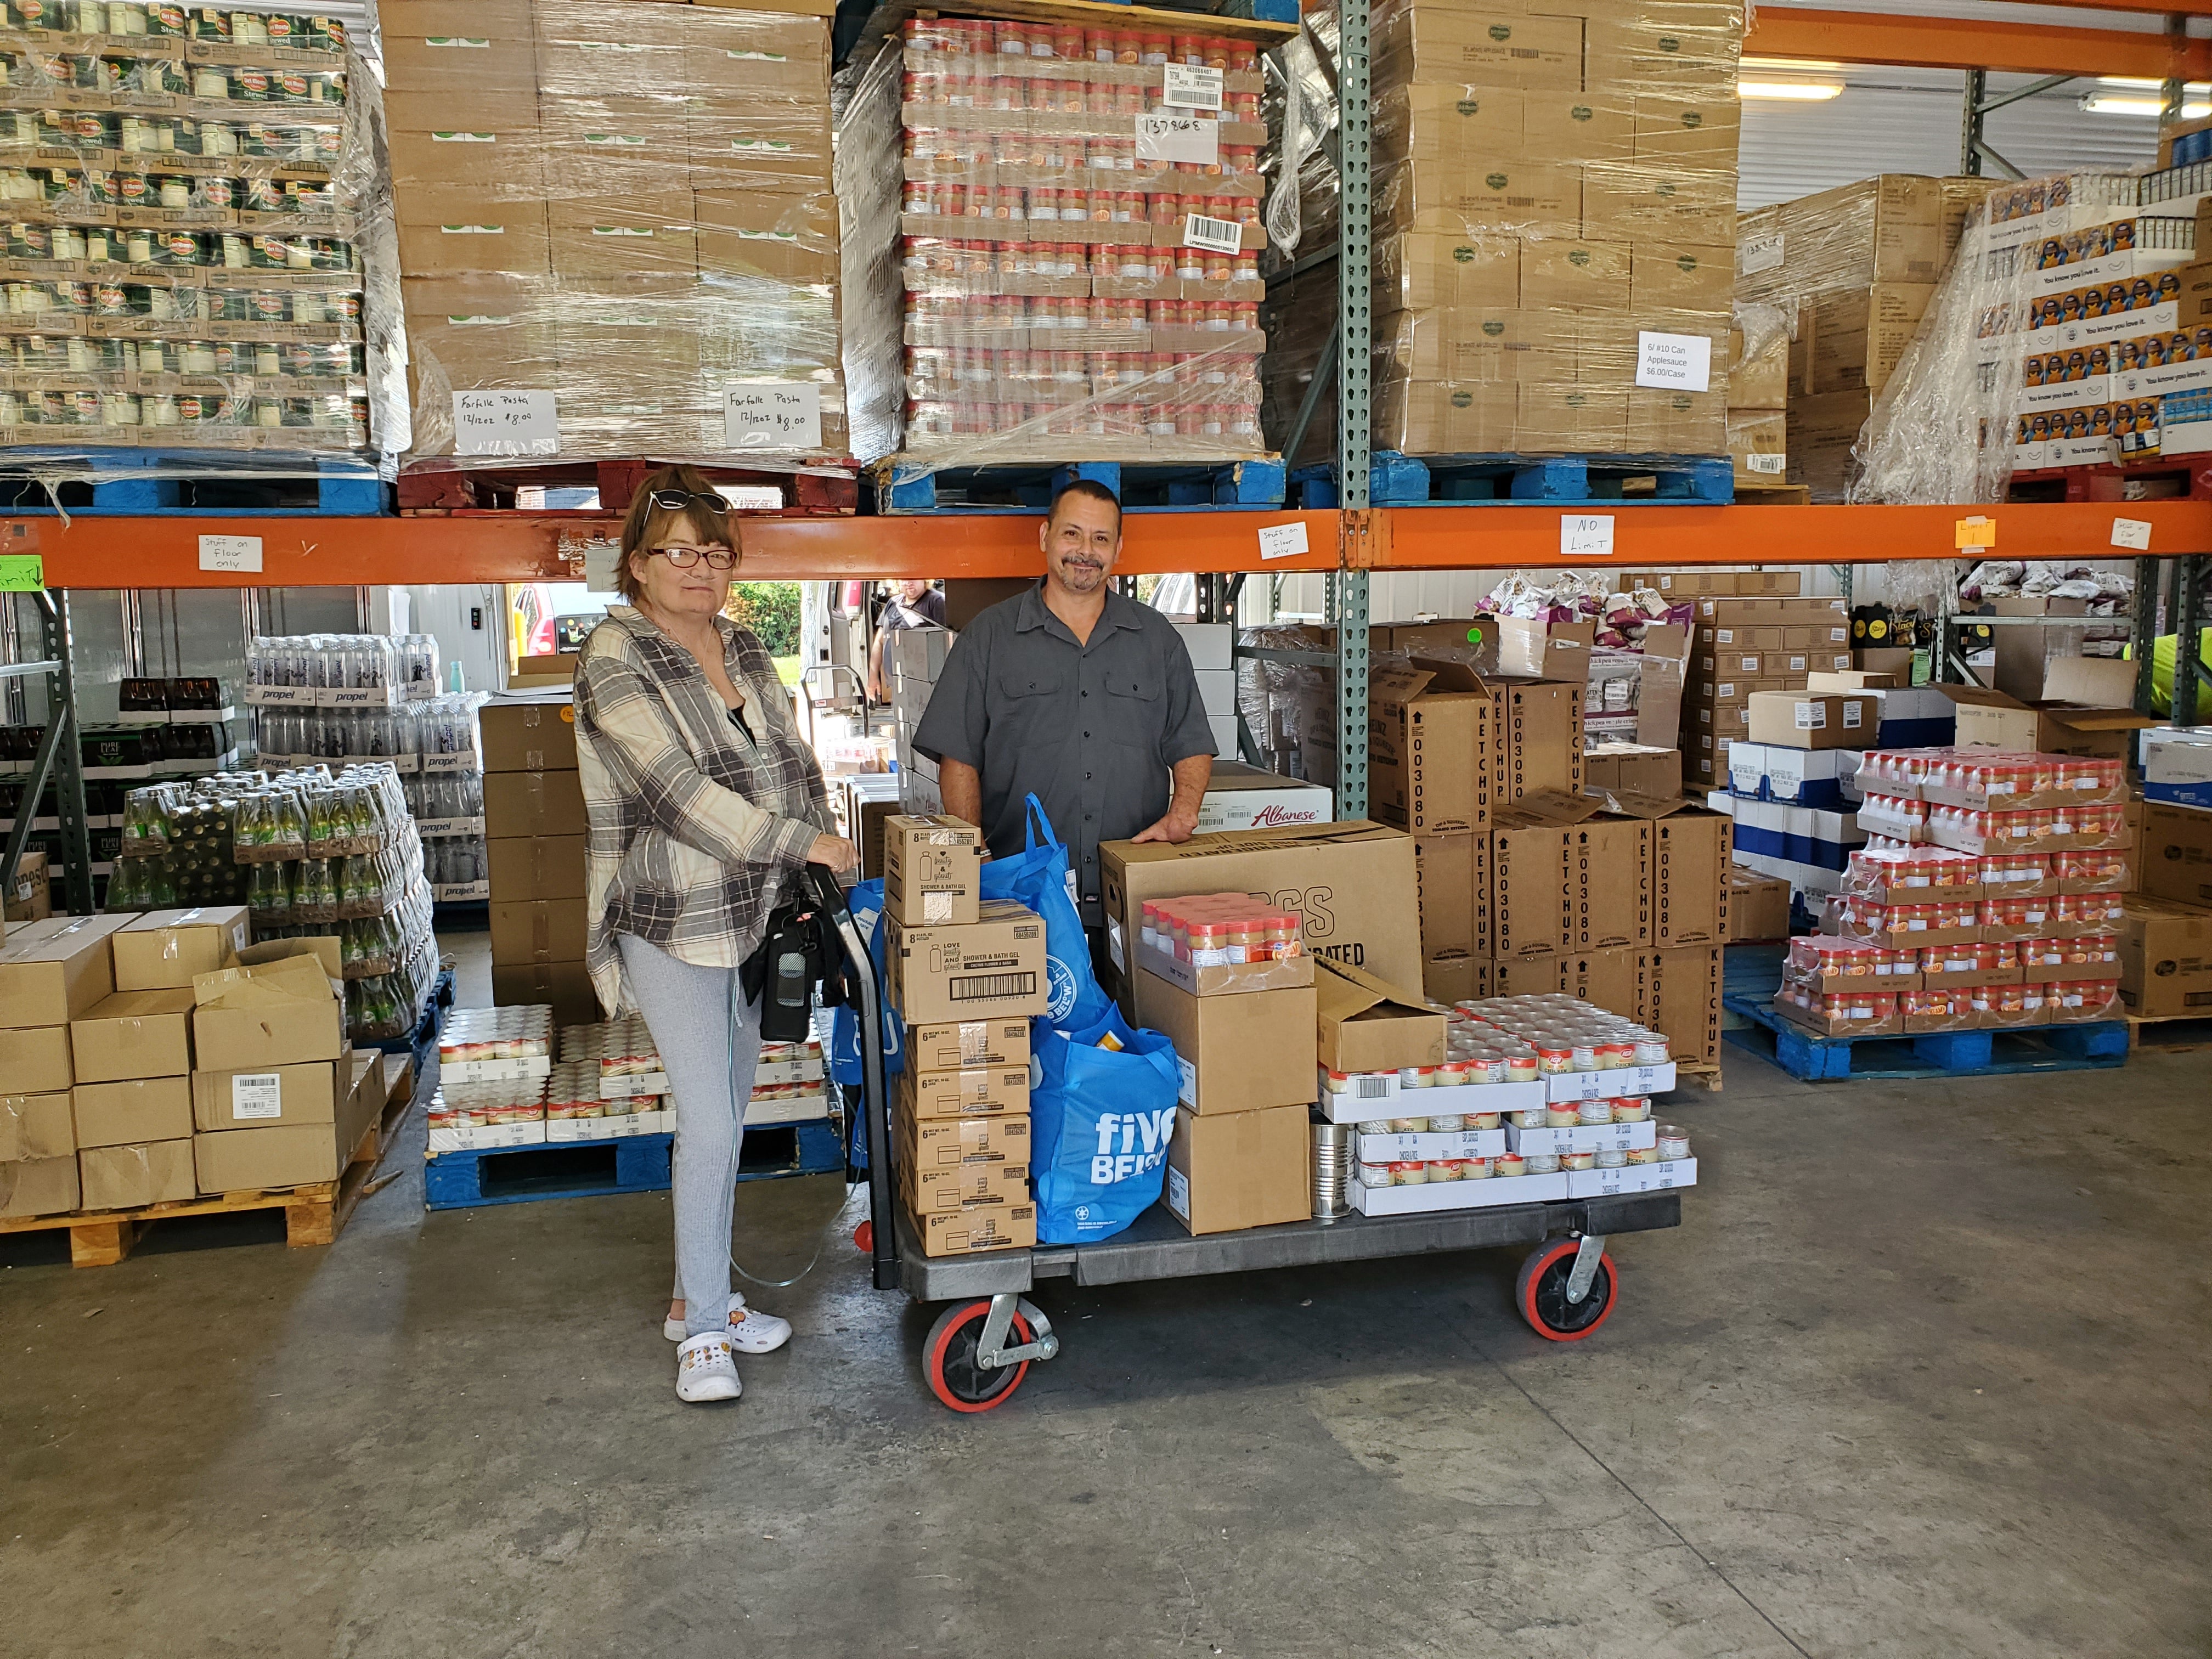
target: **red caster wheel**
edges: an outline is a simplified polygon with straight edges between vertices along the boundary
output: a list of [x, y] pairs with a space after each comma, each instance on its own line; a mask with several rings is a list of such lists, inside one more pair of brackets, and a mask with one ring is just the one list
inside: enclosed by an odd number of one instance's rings
[[1577, 1341], [1589, 1335], [1607, 1319], [1616, 1302], [1618, 1288], [1612, 1255], [1601, 1255], [1586, 1294], [1578, 1304], [1568, 1301], [1568, 1285], [1578, 1251], [1577, 1240], [1561, 1239], [1548, 1242], [1528, 1255], [1519, 1273], [1516, 1293], [1516, 1307], [1538, 1334], [1555, 1341]]
[[[949, 1306], [935, 1322], [925, 1341], [922, 1363], [925, 1378], [935, 1396], [950, 1409], [964, 1413], [985, 1413], [1004, 1404], [1015, 1392], [1029, 1370], [1028, 1359], [1006, 1369], [983, 1369], [975, 1361], [991, 1303], [988, 1297]], [[1034, 1340], [1032, 1327], [1019, 1310], [1013, 1313], [1008, 1334], [1010, 1346], [1027, 1345]]]
[[860, 1223], [853, 1235], [853, 1242], [858, 1251], [865, 1255], [872, 1255], [873, 1242], [872, 1220]]

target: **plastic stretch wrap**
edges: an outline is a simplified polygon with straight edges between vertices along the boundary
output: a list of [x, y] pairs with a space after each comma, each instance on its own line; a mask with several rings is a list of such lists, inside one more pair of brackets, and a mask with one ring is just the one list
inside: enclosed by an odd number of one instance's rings
[[414, 380], [414, 453], [495, 467], [529, 456], [732, 459], [776, 471], [848, 455], [837, 300], [839, 232], [831, 183], [827, 21], [822, 17], [611, 0], [495, 0], [481, 7], [432, 0], [391, 0], [382, 8], [392, 171]]
[[[1334, 674], [1315, 666], [1259, 659], [1240, 659], [1237, 664], [1239, 711], [1261, 753], [1261, 764], [1269, 770], [1297, 777], [1314, 777], [1305, 768], [1307, 734], [1322, 732], [1334, 724]], [[1242, 630], [1240, 645], [1285, 650], [1326, 651], [1333, 648], [1333, 630], [1288, 624]], [[1333, 775], [1333, 742], [1324, 745]]]
[[2001, 501], [2014, 471], [2134, 461], [2212, 448], [2212, 329], [2197, 323], [2181, 279], [2193, 256], [2194, 219], [2143, 208], [2142, 198], [2167, 175], [2072, 174], [2002, 185], [1969, 213], [1954, 262], [1872, 410], [1858, 449], [1853, 499], [1897, 503]]
[[[8, 460], [46, 482], [296, 473], [301, 453], [369, 458], [404, 441], [406, 428], [389, 199], [380, 182], [376, 85], [333, 20], [167, 6], [47, 3], [45, 28], [26, 28], [24, 7], [9, 7], [0, 23], [0, 200], [7, 243], [0, 266], [0, 442], [19, 449]], [[145, 450], [144, 465], [105, 460], [86, 450]]]
[[[1065, 461], [1076, 438], [1081, 459], [1136, 461], [1249, 459], [1266, 453], [1259, 424], [1263, 161], [1269, 143], [1256, 46], [1202, 33], [1205, 19], [1193, 16], [1189, 33], [951, 19], [910, 20], [860, 77], [843, 120], [838, 162], [848, 231], [849, 374], [854, 393], [857, 453], [939, 465]], [[1194, 94], [1217, 107], [1170, 106], [1164, 102], [1169, 59], [1218, 82]], [[1148, 115], [1169, 130], [1140, 137]]]
[[[1294, 466], [1326, 462], [1335, 454], [1338, 433], [1338, 407], [1334, 361], [1339, 278], [1338, 262], [1329, 258], [1271, 283], [1261, 317], [1270, 345], [1262, 362], [1262, 425], [1270, 442], [1282, 450], [1286, 462]], [[1298, 415], [1316, 374], [1326, 374], [1327, 380], [1302, 435], [1296, 431]]]

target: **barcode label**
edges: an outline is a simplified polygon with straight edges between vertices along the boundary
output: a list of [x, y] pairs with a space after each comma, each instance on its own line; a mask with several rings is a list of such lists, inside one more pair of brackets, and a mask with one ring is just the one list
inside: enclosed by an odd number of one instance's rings
[[951, 977], [947, 983], [951, 1000], [990, 1000], [1030, 996], [1036, 994], [1038, 981], [1035, 972], [1006, 973]]
[[1756, 473], [1783, 474], [1786, 469], [1786, 456], [1778, 454], [1752, 454], [1744, 458], [1748, 470]]
[[1232, 255], [1241, 250], [1242, 228], [1238, 222], [1218, 219], [1199, 214], [1186, 215], [1182, 246]]
[[1360, 1075], [1356, 1079], [1356, 1097], [1362, 1099], [1381, 1098], [1389, 1097], [1392, 1079], [1380, 1075]]

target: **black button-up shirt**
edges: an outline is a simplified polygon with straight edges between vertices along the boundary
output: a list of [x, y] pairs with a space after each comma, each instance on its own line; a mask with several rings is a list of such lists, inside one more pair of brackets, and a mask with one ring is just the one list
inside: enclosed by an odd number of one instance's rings
[[1024, 797], [1036, 793], [1060, 840], [1069, 847], [1086, 926], [1100, 926], [1098, 844], [1137, 835], [1165, 814], [1171, 799], [1170, 768], [1183, 758], [1214, 753], [1213, 738], [1183, 640], [1160, 613], [1110, 591], [1086, 646], [1045, 605], [1040, 583], [983, 612], [956, 641], [912, 744], [932, 761], [960, 761], [981, 774], [984, 837], [994, 857], [1019, 854], [1024, 848]]

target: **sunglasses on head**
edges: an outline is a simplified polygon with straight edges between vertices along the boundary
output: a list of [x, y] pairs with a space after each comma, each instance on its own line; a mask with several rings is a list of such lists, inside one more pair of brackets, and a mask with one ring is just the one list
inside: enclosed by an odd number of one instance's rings
[[719, 495], [711, 493], [696, 493], [680, 489], [662, 489], [650, 492], [649, 499], [655, 507], [673, 511], [683, 510], [696, 504], [717, 515], [726, 514], [729, 509], [729, 503]]

